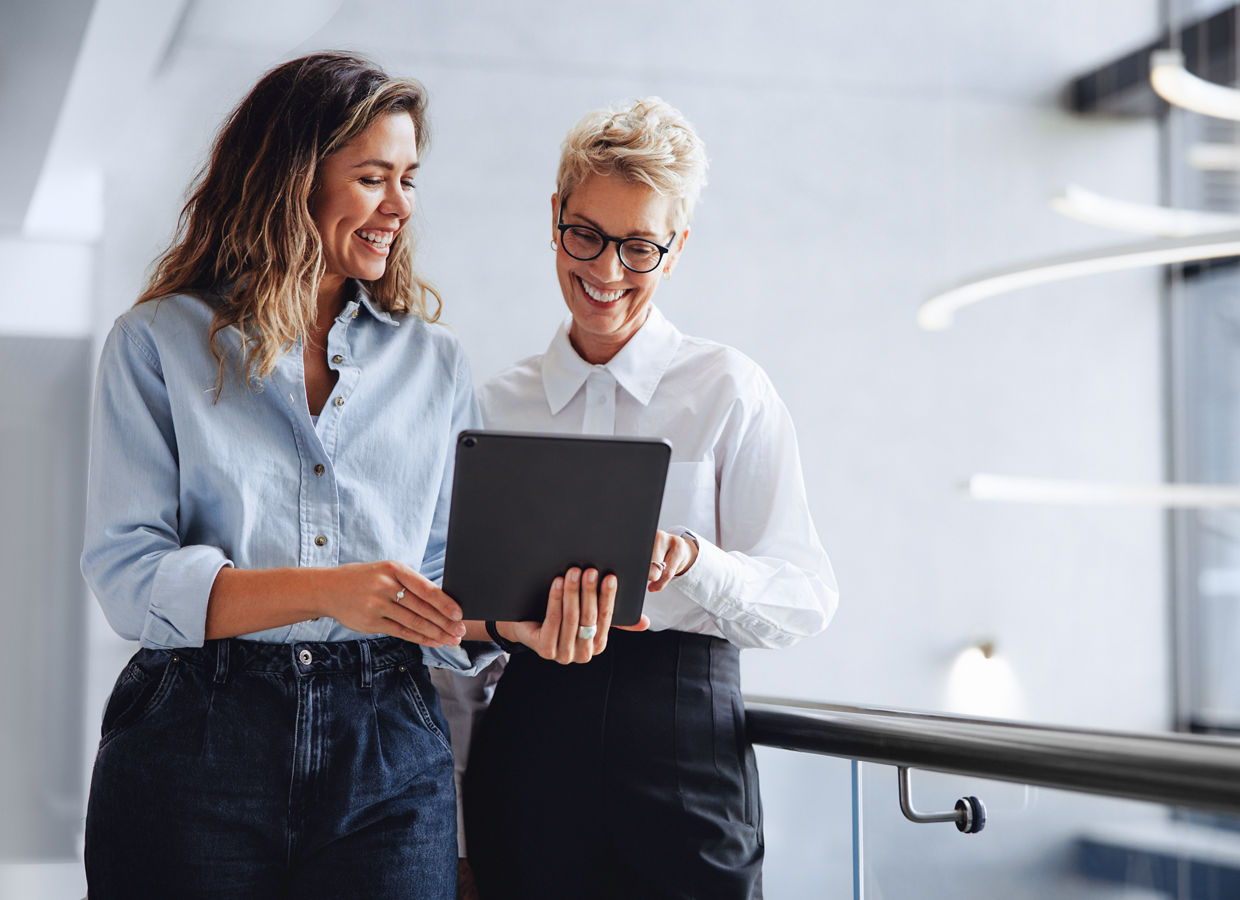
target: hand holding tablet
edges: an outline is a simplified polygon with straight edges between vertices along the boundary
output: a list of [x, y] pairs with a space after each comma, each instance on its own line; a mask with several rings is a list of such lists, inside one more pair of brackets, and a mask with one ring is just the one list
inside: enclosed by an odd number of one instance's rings
[[[554, 658], [576, 657], [588, 642], [596, 653], [606, 644], [607, 609], [614, 604], [610, 625], [645, 627], [641, 609], [652, 572], [651, 558], [671, 447], [664, 440], [465, 431], [458, 438], [443, 587], [463, 609], [465, 617], [505, 621], [505, 637], [539, 645], [540, 650], [555, 649]], [[592, 638], [579, 639], [575, 631], [583, 624], [597, 628]], [[573, 579], [573, 569], [585, 574], [596, 569], [600, 580]], [[552, 627], [551, 616], [557, 606], [571, 612]]]

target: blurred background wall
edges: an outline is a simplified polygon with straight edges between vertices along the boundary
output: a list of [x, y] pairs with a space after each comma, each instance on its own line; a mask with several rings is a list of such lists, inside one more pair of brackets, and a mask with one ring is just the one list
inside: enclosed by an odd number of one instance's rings
[[[1055, 214], [1047, 199], [1070, 181], [1134, 202], [1159, 202], [1162, 141], [1155, 116], [1080, 116], [1066, 109], [1062, 92], [1073, 78], [1157, 38], [1161, 21], [1157, 0], [799, 2], [795, 0], [614, 4], [317, 0], [57, 0], [36, 5], [0, 0], [0, 338], [8, 390], [0, 393], [5, 641], [0, 663], [6, 723], [0, 760], [0, 818], [0, 896], [77, 896], [83, 796], [103, 702], [131, 647], [111, 634], [77, 574], [89, 380], [100, 339], [138, 293], [148, 264], [169, 240], [187, 185], [221, 120], [262, 72], [281, 60], [320, 48], [356, 49], [429, 87], [433, 136], [417, 185], [422, 267], [445, 294], [444, 320], [461, 335], [480, 382], [515, 358], [542, 351], [564, 311], [553, 274], [550, 199], [561, 136], [590, 107], [656, 93], [684, 111], [706, 141], [712, 168], [682, 265], [659, 293], [660, 307], [684, 331], [738, 346], [765, 367], [796, 419], [813, 514], [840, 578], [842, 605], [829, 631], [788, 651], [745, 653], [745, 687], [757, 693], [1130, 729], [1168, 728], [1173, 704], [1167, 526], [1159, 510], [990, 504], [969, 499], [960, 486], [974, 472], [1138, 482], [1161, 481], [1167, 472], [1160, 272], [1143, 269], [1024, 291], [963, 311], [948, 332], [921, 331], [914, 315], [926, 296], [973, 272], [1027, 258], [1106, 245], [1114, 236]], [[849, 882], [848, 764], [763, 750], [769, 897], [844, 896]], [[868, 794], [879, 815], [870, 864], [909, 871], [909, 887], [893, 873], [886, 897], [940, 896], [912, 886], [966, 859], [963, 838], [929, 846], [896, 816], [893, 772]], [[1019, 835], [992, 838], [1003, 851], [972, 897], [991, 897], [1019, 869], [1036, 897], [1061, 864], [1062, 834], [1029, 813], [1026, 795], [999, 796], [1027, 812]], [[961, 652], [991, 640], [1006, 676], [952, 680]]]

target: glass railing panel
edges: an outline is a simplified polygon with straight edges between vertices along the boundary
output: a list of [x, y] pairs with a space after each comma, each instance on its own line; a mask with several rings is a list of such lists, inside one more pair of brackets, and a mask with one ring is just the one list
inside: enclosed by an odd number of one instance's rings
[[780, 898], [852, 897], [852, 850], [851, 763], [845, 759], [764, 747], [756, 747], [762, 795], [766, 854], [763, 875], [763, 896], [772, 900]]
[[[958, 799], [975, 794], [986, 807], [987, 822], [979, 834], [961, 834], [952, 823], [916, 824], [907, 820], [900, 810], [897, 772], [892, 767], [870, 764], [862, 765], [865, 898], [872, 900], [914, 900], [946, 896], [958, 900], [1149, 900], [1219, 900], [1240, 897], [1240, 832], [1227, 817], [1187, 814], [1165, 806], [969, 777], [911, 770], [911, 801], [918, 812], [951, 810]], [[798, 896], [847, 896], [831, 884]]]

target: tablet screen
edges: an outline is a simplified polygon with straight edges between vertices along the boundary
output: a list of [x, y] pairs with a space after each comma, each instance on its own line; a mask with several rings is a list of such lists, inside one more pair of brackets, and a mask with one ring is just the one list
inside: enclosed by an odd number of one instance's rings
[[648, 582], [650, 564], [671, 449], [667, 441], [603, 436], [558, 435], [472, 430], [458, 436], [443, 584], [444, 590], [460, 604], [466, 619], [543, 620], [551, 582], [572, 566], [597, 568], [603, 575], [615, 573], [619, 583], [613, 625], [633, 625], [639, 620]]

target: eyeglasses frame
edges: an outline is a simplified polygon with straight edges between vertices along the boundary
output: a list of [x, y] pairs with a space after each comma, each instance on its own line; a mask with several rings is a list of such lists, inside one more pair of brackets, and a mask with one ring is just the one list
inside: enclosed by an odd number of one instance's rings
[[[569, 256], [580, 261], [590, 261], [602, 255], [609, 243], [615, 244], [618, 260], [624, 268], [636, 274], [647, 274], [657, 270], [672, 249], [671, 244], [675, 239], [677, 232], [673, 231], [667, 247], [645, 238], [618, 238], [607, 235], [595, 227], [588, 225], [563, 223], [563, 204], [560, 204], [557, 217], [557, 228], [560, 238], [560, 244]], [[573, 255], [564, 244], [564, 232], [572, 227], [592, 231], [603, 240], [598, 252], [592, 256], [584, 258]], [[637, 241], [649, 244], [657, 248], [660, 252], [659, 258], [651, 268], [644, 270], [638, 270], [630, 266], [624, 261], [621, 249], [624, 243]]]

